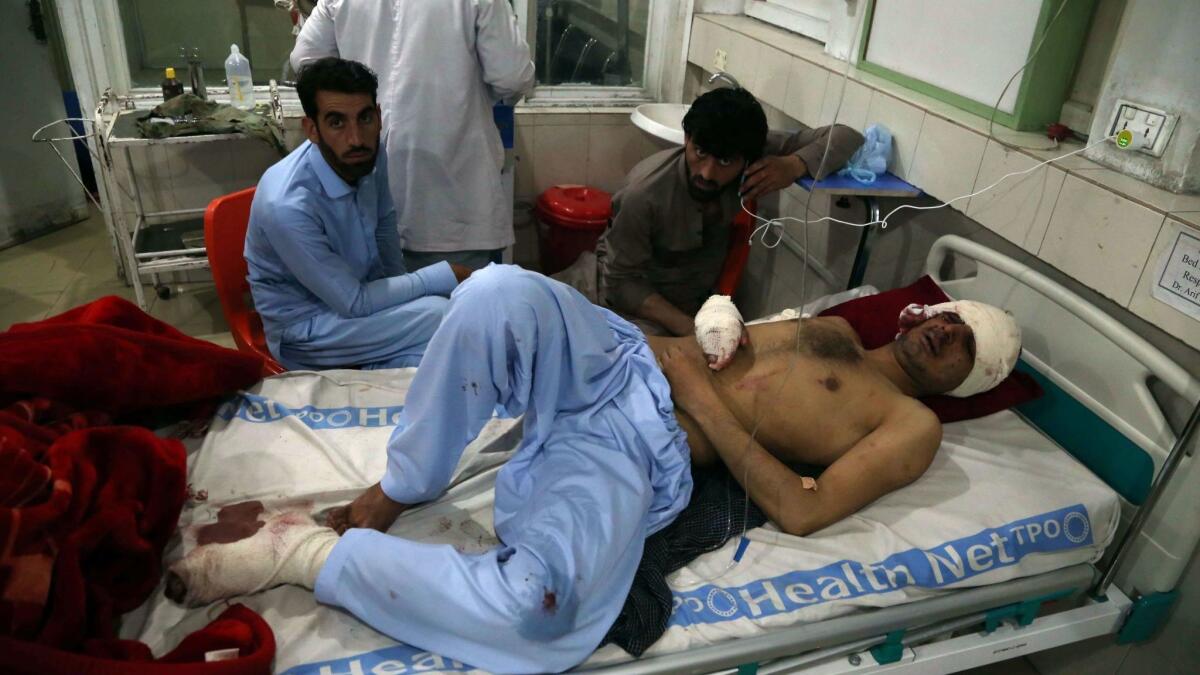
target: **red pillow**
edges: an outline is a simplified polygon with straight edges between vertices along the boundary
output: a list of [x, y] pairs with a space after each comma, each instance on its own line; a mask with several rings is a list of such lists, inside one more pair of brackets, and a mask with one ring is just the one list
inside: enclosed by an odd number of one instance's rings
[[[897, 333], [898, 318], [902, 310], [911, 303], [930, 305], [951, 300], [927, 274], [909, 286], [851, 300], [822, 311], [819, 316], [837, 316], [846, 319], [856, 331], [866, 349], [875, 349], [893, 341]], [[922, 402], [934, 411], [942, 422], [946, 423], [985, 416], [1039, 398], [1044, 392], [1033, 378], [1023, 373], [1015, 371], [991, 390], [965, 398], [936, 395], [920, 398]]]

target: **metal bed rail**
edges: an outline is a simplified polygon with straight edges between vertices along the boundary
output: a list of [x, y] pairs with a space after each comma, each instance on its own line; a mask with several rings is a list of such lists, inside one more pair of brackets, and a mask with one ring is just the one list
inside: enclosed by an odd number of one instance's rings
[[[951, 234], [936, 240], [928, 256], [926, 270], [948, 291], [966, 290], [976, 294], [980, 276], [1001, 275], [1056, 306], [1080, 323], [1079, 329], [1095, 330], [1096, 336], [1072, 336], [1062, 345], [1037, 345], [1045, 354], [1034, 353], [1028, 360], [1044, 366], [1043, 374], [1148, 452], [1152, 448], [1163, 455], [1146, 496], [1140, 504], [1130, 504], [1135, 510], [1129, 526], [1118, 539], [1092, 592], [1097, 597], [1103, 597], [1122, 569], [1122, 564], [1140, 538], [1150, 536], [1147, 528], [1156, 505], [1169, 487], [1172, 479], [1186, 456], [1190, 454], [1200, 416], [1200, 381], [1141, 337], [1084, 299], [1030, 267], [980, 244]], [[1078, 343], [1091, 341], [1106, 340], [1117, 348], [1125, 364], [1110, 360], [1102, 366], [1107, 373], [1130, 373], [1125, 389], [1140, 393], [1136, 396], [1098, 401], [1071, 382], [1051, 364], [1043, 362], [1055, 347], [1069, 353], [1061, 360], [1064, 365], [1079, 368]], [[1191, 408], [1188, 420], [1178, 432], [1173, 431], [1148, 389], [1148, 377], [1156, 378]], [[939, 272], [953, 253], [975, 262], [979, 268], [974, 277], [944, 280]], [[1159, 585], [1160, 581], [1146, 581], [1144, 586]], [[1041, 334], [1040, 339], [1051, 340], [1053, 335]], [[1146, 592], [1163, 590], [1143, 587]]]

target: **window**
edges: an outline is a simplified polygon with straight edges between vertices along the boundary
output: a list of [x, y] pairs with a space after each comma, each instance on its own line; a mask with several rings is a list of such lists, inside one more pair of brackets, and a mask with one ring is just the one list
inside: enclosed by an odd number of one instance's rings
[[[179, 49], [198, 49], [210, 91], [224, 89], [224, 61], [235, 42], [251, 62], [256, 85], [293, 80], [287, 60], [294, 43], [292, 14], [281, 6], [310, 10], [316, 0], [202, 0], [196, 3], [170, 0], [54, 0], [62, 17], [66, 46], [83, 103], [94, 106], [92, 91], [132, 92], [139, 101], [156, 99], [164, 67], [175, 66], [178, 79], [186, 83], [188, 66]], [[527, 99], [552, 105], [606, 102], [618, 104], [677, 96], [682, 89], [682, 69], [668, 72], [668, 64], [678, 62], [691, 4], [672, 0], [510, 0], [530, 47], [538, 72], [538, 87]], [[295, 97], [287, 88], [281, 94], [286, 107]]]
[[118, 0], [117, 4], [123, 32], [131, 85], [135, 87], [158, 87], [165, 67], [175, 67], [178, 80], [186, 83], [188, 75], [187, 57], [196, 54], [202, 62], [206, 85], [224, 86], [225, 82], [224, 65], [232, 44], [237, 44], [251, 64], [255, 84], [267, 84], [270, 79], [293, 80], [287, 61], [294, 42], [291, 14], [277, 7], [273, 0], [205, 0], [201, 2], [169, 2], [162, 0]]
[[747, 15], [814, 39], [821, 42], [827, 42], [829, 38], [832, 7], [834, 0], [745, 0], [745, 11]]
[[645, 80], [645, 50], [650, 0], [536, 0], [536, 23], [530, 43], [533, 48], [538, 84], [542, 86], [571, 85], [596, 85], [610, 87], [643, 87]]
[[534, 105], [550, 105], [606, 102], [617, 105], [668, 98], [682, 90], [682, 70], [676, 75], [668, 64], [677, 62], [676, 47], [682, 47], [692, 4], [673, 0], [511, 0], [519, 23], [531, 48], [537, 72], [537, 87], [525, 100]]

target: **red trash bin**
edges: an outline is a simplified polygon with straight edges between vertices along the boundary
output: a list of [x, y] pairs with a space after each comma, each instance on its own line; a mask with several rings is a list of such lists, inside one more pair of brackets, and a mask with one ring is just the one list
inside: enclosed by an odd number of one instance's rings
[[611, 213], [611, 195], [603, 190], [581, 185], [560, 185], [549, 188], [539, 196], [534, 209], [538, 222], [539, 248], [542, 272], [548, 275], [556, 273], [572, 265], [582, 252], [594, 250], [599, 237], [607, 227]]

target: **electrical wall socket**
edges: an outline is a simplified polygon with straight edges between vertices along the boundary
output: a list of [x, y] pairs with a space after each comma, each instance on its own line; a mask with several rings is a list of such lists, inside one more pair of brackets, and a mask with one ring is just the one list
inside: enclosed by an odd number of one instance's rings
[[1162, 110], [1118, 98], [1111, 119], [1109, 131], [1110, 137], [1126, 130], [1130, 132], [1130, 136], [1118, 139], [1118, 145], [1131, 150], [1136, 150], [1157, 157], [1161, 157], [1178, 120], [1178, 115], [1172, 115]]
[[715, 71], [723, 71], [726, 69], [728, 56], [725, 50], [717, 48], [714, 53], [713, 64]]

